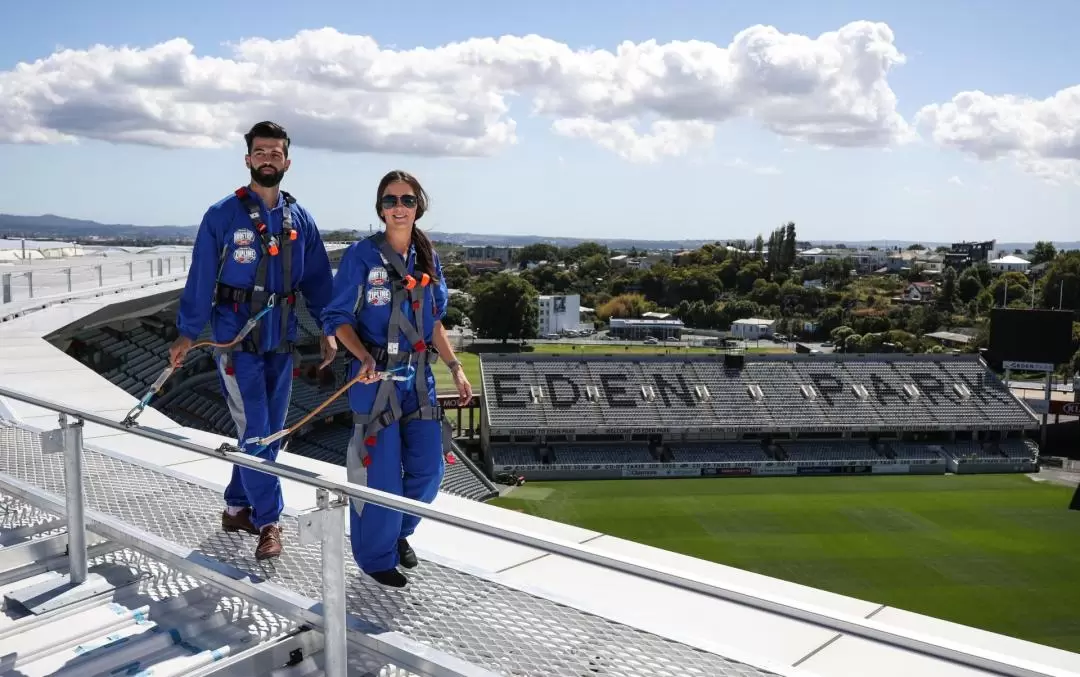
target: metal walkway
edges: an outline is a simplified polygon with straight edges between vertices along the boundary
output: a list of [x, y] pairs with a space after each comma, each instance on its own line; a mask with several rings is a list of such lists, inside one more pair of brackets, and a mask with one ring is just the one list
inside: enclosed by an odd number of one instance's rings
[[[37, 615], [8, 606], [0, 617], [0, 677], [25, 677], [139, 674], [178, 677], [321, 677], [323, 660], [318, 632], [173, 568], [156, 559], [116, 543], [101, 540], [89, 547], [88, 568], [116, 584], [116, 588], [102, 595]], [[4, 594], [65, 571], [67, 560], [62, 544], [48, 541], [67, 538], [63, 518], [38, 509], [0, 491], [0, 592]], [[385, 677], [418, 677], [413, 673], [388, 665], [382, 656], [354, 647], [349, 656], [349, 674]]]
[[[411, 575], [409, 588], [389, 591], [362, 575], [347, 555], [346, 560], [346, 593], [348, 613], [360, 622], [360, 629], [352, 628], [349, 634], [397, 632], [435, 650], [500, 674], [527, 677], [556, 675], [662, 677], [756, 677], [773, 673], [638, 630], [444, 566], [424, 561]], [[285, 549], [282, 557], [269, 563], [257, 563], [253, 557], [254, 536], [223, 533], [220, 528], [221, 497], [217, 493], [190, 482], [90, 450], [84, 450], [83, 475], [87, 508], [280, 586], [312, 600], [321, 600], [322, 582], [319, 545], [300, 545], [296, 519], [284, 517]], [[42, 453], [39, 434], [0, 422], [0, 489], [11, 487], [10, 477], [64, 500], [64, 455]]]

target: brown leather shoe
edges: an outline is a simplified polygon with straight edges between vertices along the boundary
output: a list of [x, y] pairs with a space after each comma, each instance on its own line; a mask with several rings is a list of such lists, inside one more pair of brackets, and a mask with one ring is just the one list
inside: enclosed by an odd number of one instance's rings
[[280, 556], [282, 549], [282, 545], [281, 541], [282, 533], [281, 527], [276, 525], [266, 525], [261, 532], [255, 554], [256, 560], [263, 560]]
[[237, 515], [229, 515], [227, 510], [222, 512], [222, 529], [227, 532], [231, 532], [244, 531], [256, 535], [260, 534], [258, 530], [251, 521], [252, 508], [248, 507], [242, 509]]

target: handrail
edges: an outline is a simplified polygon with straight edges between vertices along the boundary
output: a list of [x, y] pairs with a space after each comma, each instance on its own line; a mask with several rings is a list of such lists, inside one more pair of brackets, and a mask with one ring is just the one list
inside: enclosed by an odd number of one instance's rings
[[837, 631], [1011, 677], [1077, 677], [1077, 673], [948, 640], [935, 640], [934, 635], [886, 625], [871, 620], [735, 585], [721, 586], [665, 566], [652, 564], [630, 557], [609, 555], [581, 544], [524, 530], [512, 530], [458, 514], [450, 510], [352, 483], [335, 480], [311, 471], [253, 456], [230, 444], [211, 449], [159, 430], [138, 425], [130, 427], [95, 414], [0, 385], [0, 395], [119, 431], [124, 432], [299, 482], [319, 490], [321, 507], [327, 506], [325, 492], [332, 492], [341, 497], [353, 498], [428, 519], [649, 580], [821, 626]]

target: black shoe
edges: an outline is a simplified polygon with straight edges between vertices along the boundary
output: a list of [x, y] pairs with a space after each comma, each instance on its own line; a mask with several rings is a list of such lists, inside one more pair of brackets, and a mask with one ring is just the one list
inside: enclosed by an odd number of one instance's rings
[[374, 580], [383, 585], [399, 588], [405, 587], [409, 580], [400, 572], [396, 568], [389, 570], [371, 573], [367, 574]]
[[406, 539], [403, 538], [398, 540], [397, 545], [399, 557], [399, 563], [406, 568], [415, 568], [418, 564], [418, 558]]

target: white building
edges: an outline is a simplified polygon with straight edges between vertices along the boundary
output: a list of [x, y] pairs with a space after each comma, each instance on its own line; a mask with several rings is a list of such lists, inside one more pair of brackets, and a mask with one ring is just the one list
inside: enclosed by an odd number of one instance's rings
[[767, 319], [747, 318], [734, 321], [731, 326], [730, 331], [732, 338], [747, 340], [754, 340], [767, 337], [773, 335], [775, 324], [775, 320]]
[[1030, 262], [1024, 259], [1014, 255], [1008, 255], [989, 261], [990, 268], [995, 272], [1026, 272], [1030, 266]]
[[836, 259], [851, 259], [857, 268], [864, 270], [875, 269], [886, 265], [888, 258], [888, 251], [878, 249], [870, 250], [862, 250], [846, 248], [827, 248], [815, 247], [797, 253], [797, 257], [802, 261], [817, 264]]
[[0, 261], [26, 261], [36, 259], [60, 258], [84, 255], [83, 247], [77, 243], [56, 241], [0, 238]]
[[540, 336], [578, 329], [580, 325], [580, 295], [575, 294], [571, 295], [539, 295], [538, 335]]

